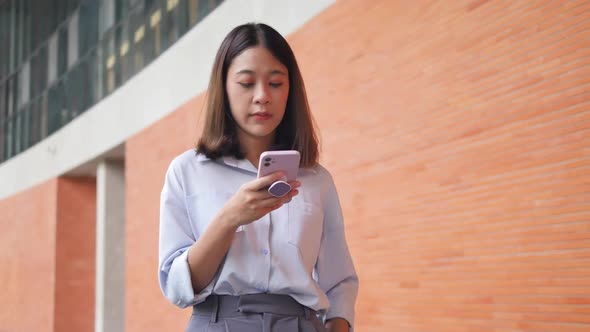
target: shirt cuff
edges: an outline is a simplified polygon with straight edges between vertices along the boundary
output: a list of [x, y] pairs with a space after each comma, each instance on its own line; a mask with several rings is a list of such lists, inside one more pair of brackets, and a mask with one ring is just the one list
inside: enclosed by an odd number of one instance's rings
[[330, 308], [326, 311], [325, 316], [325, 321], [330, 319], [339, 317], [344, 319], [348, 322], [349, 326], [349, 331], [352, 332], [354, 331], [354, 321], [355, 317], [354, 302], [346, 298], [345, 294], [340, 293], [338, 297], [334, 296], [329, 297], [330, 303]]
[[193, 306], [204, 301], [212, 292], [214, 283], [210, 283], [207, 287], [197, 294], [195, 294], [192, 285], [190, 270], [188, 262], [188, 249], [174, 259], [170, 268], [166, 288], [166, 296], [170, 302], [181, 308], [185, 308], [189, 306]]

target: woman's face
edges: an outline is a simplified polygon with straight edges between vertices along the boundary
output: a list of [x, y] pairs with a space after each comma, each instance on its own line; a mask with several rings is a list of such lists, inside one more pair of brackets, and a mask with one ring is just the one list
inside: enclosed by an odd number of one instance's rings
[[284, 116], [289, 92], [289, 74], [287, 68], [264, 47], [256, 46], [245, 50], [241, 54], [234, 58], [228, 70], [226, 82], [226, 89], [232, 115], [236, 122], [240, 136], [246, 135], [252, 138], [272, 138], [276, 129]]

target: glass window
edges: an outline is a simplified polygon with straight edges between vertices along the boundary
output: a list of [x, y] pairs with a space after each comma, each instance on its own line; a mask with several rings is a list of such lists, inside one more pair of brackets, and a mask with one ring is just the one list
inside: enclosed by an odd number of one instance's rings
[[33, 50], [31, 46], [32, 17], [31, 2], [33, 0], [23, 0], [22, 2], [24, 10], [24, 23], [21, 37], [22, 39], [22, 43], [23, 47], [22, 54], [23, 60], [29, 57]]
[[42, 47], [35, 56], [34, 55], [31, 59], [30, 90], [30, 97], [35, 98], [44, 91], [47, 85], [47, 80], [48, 70], [47, 66], [48, 62], [47, 57], [47, 47]]
[[18, 75], [14, 74], [8, 79], [8, 104], [7, 102], [8, 114], [9, 116], [15, 113], [16, 113], [17, 106], [18, 102], [18, 94], [19, 88], [18, 79]]
[[103, 74], [102, 76], [104, 80], [103, 83], [103, 88], [104, 96], [108, 95], [115, 89], [116, 85], [116, 71], [115, 69], [117, 65], [117, 55], [115, 43], [115, 30], [109, 30], [103, 37], [101, 48], [102, 57], [101, 66]]
[[54, 30], [55, 23], [56, 19], [54, 14], [55, 10], [52, 1], [36, 1], [32, 0], [33, 7], [36, 7], [38, 15], [37, 19], [33, 21], [35, 27], [37, 27], [38, 38], [35, 49], [33, 51], [38, 47], [44, 44]]
[[68, 26], [68, 68], [72, 68], [76, 63], [78, 59], [79, 53], [79, 33], [78, 29], [79, 25], [79, 15], [76, 11], [70, 18]]
[[57, 78], [59, 79], [66, 71], [68, 67], [68, 31], [67, 26], [63, 26], [59, 31], [58, 36], [58, 69]]
[[29, 110], [29, 126], [30, 130], [29, 135], [29, 142], [28, 147], [32, 146], [39, 141], [40, 137], [40, 107], [42, 99], [43, 98], [39, 98], [32, 103], [31, 104]]
[[17, 112], [13, 114], [13, 118], [12, 135], [13, 135], [11, 151], [11, 156], [15, 155], [19, 152], [20, 138], [19, 139], [20, 131], [20, 116], [19, 112]]
[[2, 82], [5, 77], [9, 73], [10, 31], [11, 33], [10, 26], [10, 4], [7, 0], [6, 2], [0, 3], [0, 82]]
[[98, 40], [98, 11], [99, 5], [98, 1], [86, 1], [81, 4], [79, 11], [79, 29], [78, 27], [79, 35], [79, 52], [80, 56], [83, 56], [89, 52], [96, 44]]
[[6, 124], [7, 111], [6, 102], [6, 84], [0, 84], [0, 162], [5, 161], [4, 149], [5, 144]]
[[99, 34], [102, 35], [107, 31], [112, 28], [115, 23], [115, 0], [101, 0], [99, 6]]
[[219, 4], [221, 0], [49, 0], [45, 1], [23, 0], [0, 0], [0, 162], [29, 147], [69, 122], [72, 118], [85, 111], [137, 73], [179, 39], [189, 28], [197, 23]]
[[83, 77], [84, 83], [85, 95], [83, 103], [83, 111], [85, 111], [94, 105], [100, 99], [100, 94], [98, 88], [98, 53], [96, 49], [94, 49], [87, 55], [83, 63], [84, 69]]
[[[61, 0], [65, 3], [62, 5], [67, 8], [66, 17], [72, 13], [80, 4], [80, 2], [83, 0]], [[91, 0], [93, 1], [95, 0]]]
[[132, 47], [134, 51], [133, 54], [133, 72], [136, 73], [140, 71], [143, 67], [145, 62], [144, 50], [145, 38], [145, 34], [146, 28], [144, 18], [142, 11], [143, 9], [141, 5], [137, 5], [131, 13], [129, 18], [129, 22], [130, 32], [132, 36]]
[[48, 92], [47, 119], [47, 135], [51, 134], [61, 127], [63, 123], [67, 122], [68, 112], [65, 108], [65, 96], [64, 85], [62, 81], [60, 81], [52, 87]]
[[181, 35], [187, 31], [189, 18], [187, 4], [187, 0], [166, 0], [166, 17], [164, 21], [164, 31], [165, 31], [163, 39], [164, 44], [163, 47], [167, 48], [179, 39]]
[[31, 25], [31, 37], [29, 40], [29, 47], [33, 52], [41, 42], [42, 40], [43, 29], [43, 25], [42, 21], [43, 17], [42, 7], [35, 4], [32, 4], [30, 12], [31, 14], [31, 20], [36, 23]]
[[23, 151], [29, 147], [30, 122], [30, 111], [29, 113], [30, 104], [27, 104], [19, 110], [21, 124], [20, 122], [20, 144], [18, 147], [18, 152]]
[[20, 87], [19, 91], [18, 106], [22, 105], [28, 102], [30, 98], [29, 91], [30, 93], [30, 88], [31, 84], [30, 79], [30, 63], [26, 62], [21, 68], [19, 75]]
[[146, 32], [144, 44], [144, 59], [145, 61], [144, 66], [150, 63], [156, 56], [160, 54], [161, 50], [161, 25], [162, 13], [161, 9], [155, 2], [151, 1], [146, 1], [146, 7], [149, 3], [151, 10], [147, 10], [146, 25]]
[[58, 71], [58, 33], [53, 34], [48, 43], [48, 59], [47, 84], [50, 85], [57, 79]]
[[119, 85], [123, 83], [128, 79], [134, 74], [133, 59], [133, 44], [131, 39], [131, 35], [129, 30], [129, 26], [128, 22], [124, 21], [119, 25], [115, 31], [117, 50], [118, 48], [119, 68], [118, 66], [120, 80]]

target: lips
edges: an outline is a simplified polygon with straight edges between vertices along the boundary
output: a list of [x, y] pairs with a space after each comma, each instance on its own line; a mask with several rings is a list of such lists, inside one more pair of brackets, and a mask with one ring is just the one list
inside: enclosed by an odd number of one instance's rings
[[266, 112], [257, 112], [252, 114], [253, 117], [258, 120], [266, 120], [271, 118], [273, 116], [270, 113]]

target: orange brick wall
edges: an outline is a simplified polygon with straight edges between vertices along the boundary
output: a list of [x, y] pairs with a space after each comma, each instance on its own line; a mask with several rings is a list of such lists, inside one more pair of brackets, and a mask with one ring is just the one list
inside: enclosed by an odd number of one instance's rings
[[57, 180], [54, 179], [0, 201], [0, 283], [1, 287], [0, 306], [0, 331], [5, 332], [52, 331], [54, 319], [55, 247], [55, 230], [57, 210]]
[[92, 177], [70, 178], [65, 177], [59, 179], [58, 190], [57, 233], [56, 240], [55, 317], [54, 332], [94, 332], [95, 294], [96, 218], [96, 179]]
[[75, 332], [94, 331], [94, 317], [95, 231], [96, 207], [95, 182], [94, 178], [57, 178], [44, 183], [0, 201], [0, 284], [2, 288], [0, 299], [0, 332], [52, 331], [59, 332]]
[[125, 331], [183, 331], [190, 316], [190, 312], [184, 312], [166, 301], [158, 287], [158, 252], [159, 200], [163, 182], [163, 176], [170, 162], [179, 152], [190, 148], [196, 140], [195, 129], [197, 121], [197, 111], [201, 109], [203, 104], [201, 97], [197, 97], [152, 127], [127, 141], [126, 146], [126, 257], [126, 324]]
[[[302, 68], [312, 107], [323, 136], [323, 163], [332, 171], [338, 186], [344, 210], [350, 247], [361, 279], [357, 331], [590, 331], [590, 112], [590, 1], [381, 1], [341, 0], [289, 37]], [[157, 286], [158, 200], [165, 170], [172, 158], [192, 145], [202, 97], [197, 98], [127, 142], [127, 332], [183, 330], [191, 312], [178, 310], [164, 300]]]

